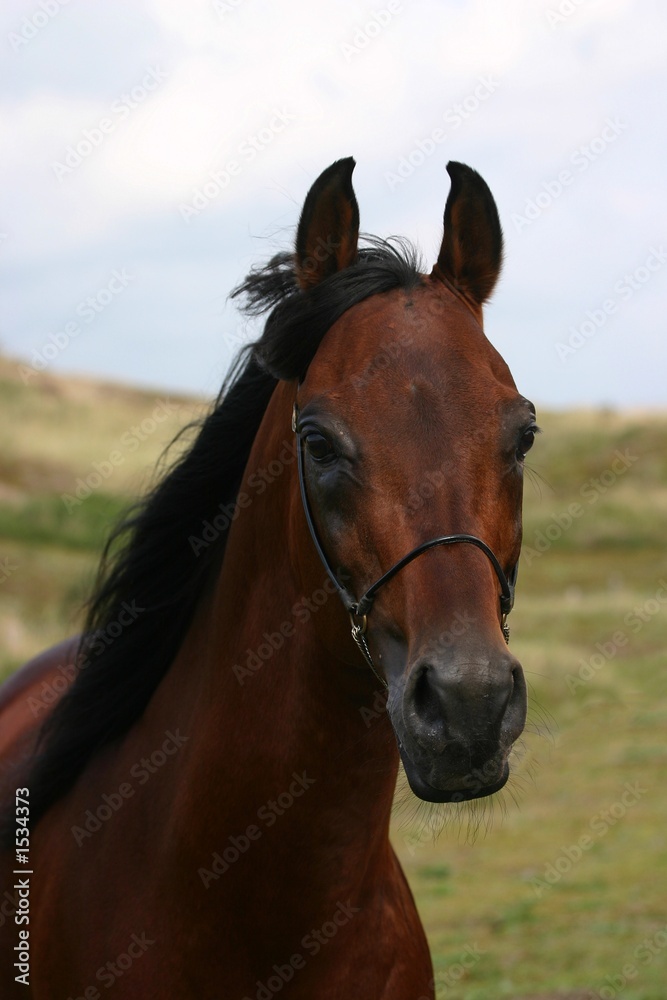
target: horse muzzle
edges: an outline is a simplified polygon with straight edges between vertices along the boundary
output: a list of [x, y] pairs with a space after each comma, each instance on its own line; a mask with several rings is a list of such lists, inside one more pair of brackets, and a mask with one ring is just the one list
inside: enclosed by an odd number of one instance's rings
[[508, 758], [513, 745], [523, 731], [526, 715], [526, 687], [521, 666], [507, 650], [490, 660], [478, 659], [445, 663], [424, 659], [417, 662], [400, 681], [390, 683], [389, 712], [396, 734], [407, 778], [414, 793], [427, 802], [457, 802], [492, 795], [503, 787], [509, 776]]

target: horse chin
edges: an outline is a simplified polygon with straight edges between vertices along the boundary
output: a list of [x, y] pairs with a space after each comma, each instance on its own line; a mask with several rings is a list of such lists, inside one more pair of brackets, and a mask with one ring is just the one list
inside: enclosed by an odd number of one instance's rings
[[[407, 755], [400, 743], [399, 748], [406, 775], [412, 792], [419, 798], [427, 802], [440, 803], [459, 803], [490, 796], [501, 790], [507, 782], [510, 774], [509, 764], [505, 761], [502, 766], [500, 777], [494, 782], [482, 785], [475, 775], [464, 776], [459, 787], [442, 788], [434, 785], [427, 781]], [[448, 784], [455, 785], [455, 781]]]

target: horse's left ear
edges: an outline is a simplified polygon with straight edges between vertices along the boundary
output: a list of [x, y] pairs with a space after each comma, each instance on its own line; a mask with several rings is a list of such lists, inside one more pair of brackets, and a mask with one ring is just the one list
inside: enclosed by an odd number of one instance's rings
[[503, 242], [502, 232], [496, 204], [486, 183], [476, 171], [461, 163], [450, 161], [446, 167], [452, 181], [444, 215], [444, 235], [437, 263], [431, 275], [437, 279], [446, 278], [475, 305], [480, 307], [489, 297], [497, 281], [502, 264]]
[[299, 286], [305, 290], [318, 284], [328, 276], [351, 265], [357, 259], [359, 226], [359, 211], [351, 180], [355, 162], [352, 156], [335, 162], [325, 170], [313, 184], [305, 200], [297, 230], [296, 247], [296, 275]]

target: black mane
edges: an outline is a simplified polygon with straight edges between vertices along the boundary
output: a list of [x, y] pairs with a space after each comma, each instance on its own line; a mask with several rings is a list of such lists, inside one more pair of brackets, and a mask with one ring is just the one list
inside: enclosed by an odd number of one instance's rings
[[[271, 309], [262, 337], [242, 350], [209, 414], [202, 421], [193, 444], [150, 493], [133, 508], [113, 532], [104, 550], [97, 584], [89, 606], [77, 659], [77, 676], [42, 727], [37, 754], [26, 782], [31, 792], [31, 821], [35, 824], [47, 809], [71, 788], [93, 754], [128, 731], [143, 712], [182, 643], [200, 599], [220, 571], [228, 532], [222, 530], [213, 545], [199, 546], [192, 541], [201, 537], [204, 523], [215, 518], [222, 507], [235, 502], [253, 441], [278, 379], [295, 380], [304, 375], [326, 331], [353, 304], [396, 287], [412, 287], [421, 279], [415, 251], [406, 242], [370, 239], [355, 264], [305, 292], [297, 287], [292, 254], [278, 254], [263, 268], [254, 269], [231, 296], [246, 298], [245, 311], [256, 316]], [[119, 631], [119, 624], [133, 619]]]

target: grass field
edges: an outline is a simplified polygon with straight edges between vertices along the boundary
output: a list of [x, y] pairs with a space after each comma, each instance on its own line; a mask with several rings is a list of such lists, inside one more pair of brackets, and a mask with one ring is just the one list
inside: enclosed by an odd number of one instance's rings
[[[496, 1000], [503, 998], [665, 1000], [667, 992], [667, 706], [664, 661], [667, 648], [667, 414], [592, 412], [539, 413], [543, 432], [531, 456], [525, 503], [525, 540], [512, 628], [512, 648], [523, 664], [530, 684], [530, 725], [517, 755], [513, 783], [497, 798], [449, 812], [442, 832], [443, 812], [419, 808], [399, 788], [393, 840], [412, 884], [432, 947], [439, 999]], [[30, 656], [78, 628], [80, 606], [95, 572], [96, 558], [109, 527], [123, 506], [151, 480], [158, 455], [177, 430], [202, 409], [197, 402], [83, 380], [38, 376], [24, 383], [14, 362], [0, 359], [0, 673], [5, 676]]]

